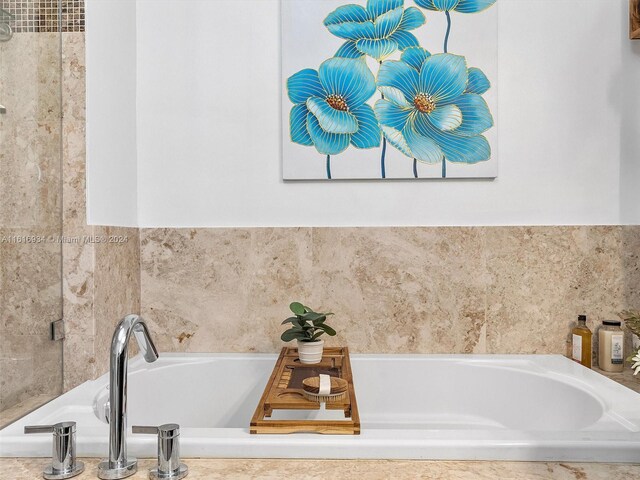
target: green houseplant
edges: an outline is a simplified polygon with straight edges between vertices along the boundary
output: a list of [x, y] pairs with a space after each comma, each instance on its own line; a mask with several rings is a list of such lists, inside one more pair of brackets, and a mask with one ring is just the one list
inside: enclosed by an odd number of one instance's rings
[[297, 340], [298, 350], [300, 361], [305, 364], [315, 364], [321, 361], [325, 341], [319, 338], [324, 334], [335, 337], [336, 331], [325, 323], [328, 316], [333, 315], [333, 313], [326, 313], [316, 312], [299, 302], [292, 302], [289, 307], [294, 316], [289, 317], [282, 322], [282, 325], [292, 324], [289, 328], [281, 334], [281, 339], [286, 342]]

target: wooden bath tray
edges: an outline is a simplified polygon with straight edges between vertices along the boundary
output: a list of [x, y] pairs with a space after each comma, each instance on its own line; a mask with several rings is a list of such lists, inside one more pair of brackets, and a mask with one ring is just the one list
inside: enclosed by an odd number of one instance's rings
[[[297, 348], [284, 347], [281, 352], [251, 421], [250, 434], [262, 434], [313, 433], [358, 435], [361, 430], [349, 356], [348, 347], [328, 347], [324, 349], [322, 360], [319, 364], [306, 365], [299, 362]], [[321, 373], [336, 376], [347, 381], [349, 385], [346, 397], [342, 400], [325, 404], [326, 410], [340, 410], [344, 412], [345, 420], [275, 420], [270, 418], [274, 410], [320, 410], [320, 403], [307, 400], [302, 393], [302, 379], [318, 375]]]

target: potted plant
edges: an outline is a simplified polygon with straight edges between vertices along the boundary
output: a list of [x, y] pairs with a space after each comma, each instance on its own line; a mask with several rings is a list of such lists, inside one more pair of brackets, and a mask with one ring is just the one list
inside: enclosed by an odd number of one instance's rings
[[336, 331], [325, 323], [328, 316], [334, 313], [327, 313], [315, 312], [310, 308], [298, 302], [292, 302], [289, 307], [295, 316], [289, 317], [282, 322], [282, 325], [291, 324], [291, 327], [281, 334], [282, 341], [288, 342], [295, 339], [297, 343], [300, 362], [304, 364], [315, 364], [321, 362], [325, 342], [319, 338], [325, 333], [330, 336], [336, 336]]
[[620, 313], [619, 316], [625, 323], [626, 327], [632, 332], [633, 338], [633, 346], [634, 350], [640, 349], [640, 311], [636, 310], [625, 310]]

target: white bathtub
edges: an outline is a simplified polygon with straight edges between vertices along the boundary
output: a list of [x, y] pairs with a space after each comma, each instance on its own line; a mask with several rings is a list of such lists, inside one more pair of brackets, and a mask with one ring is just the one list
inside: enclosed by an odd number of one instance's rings
[[[174, 422], [181, 425], [181, 449], [184, 457], [308, 458], [356, 458], [640, 462], [640, 395], [561, 356], [353, 355], [352, 364], [362, 426], [360, 436], [334, 436], [314, 434], [271, 435], [249, 435], [248, 424], [276, 359], [276, 355], [244, 354], [161, 354], [159, 361], [148, 365], [139, 357], [131, 361], [129, 377], [129, 427], [134, 424], [151, 425]], [[102, 419], [108, 379], [106, 375], [95, 381], [87, 382], [0, 431], [0, 456], [45, 456], [50, 454], [50, 435], [22, 435], [24, 425], [77, 421], [77, 450], [79, 456], [106, 457], [108, 429]], [[128, 435], [129, 455], [152, 458], [157, 450], [153, 436]]]

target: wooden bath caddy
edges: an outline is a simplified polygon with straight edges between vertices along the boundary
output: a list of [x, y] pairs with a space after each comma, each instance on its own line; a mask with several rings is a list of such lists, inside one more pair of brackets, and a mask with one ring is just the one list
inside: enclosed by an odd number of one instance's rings
[[[348, 347], [325, 347], [321, 363], [310, 365], [300, 363], [297, 348], [284, 347], [281, 352], [251, 421], [250, 434], [263, 434], [312, 433], [358, 435], [361, 430], [349, 356]], [[347, 395], [341, 400], [325, 404], [327, 410], [340, 410], [344, 412], [345, 420], [276, 420], [270, 419], [274, 410], [320, 410], [320, 403], [307, 400], [303, 394], [302, 381], [306, 378], [320, 375], [325, 374], [341, 378], [348, 382]]]

